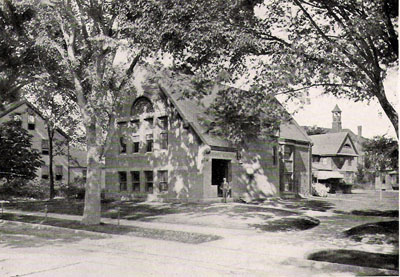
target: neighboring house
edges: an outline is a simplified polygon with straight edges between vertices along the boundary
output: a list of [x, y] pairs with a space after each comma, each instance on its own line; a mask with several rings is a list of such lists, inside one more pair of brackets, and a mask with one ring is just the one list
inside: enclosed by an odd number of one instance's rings
[[367, 139], [362, 136], [362, 126], [358, 126], [357, 129], [357, 134], [355, 133], [351, 130], [347, 128], [342, 128], [342, 118], [341, 114], [342, 112], [337, 104], [336, 104], [334, 108], [331, 112], [332, 112], [332, 128], [328, 128], [318, 127], [321, 129], [327, 134], [330, 133], [334, 133], [347, 132], [352, 140], [354, 144], [358, 154], [359, 155], [356, 162], [360, 165], [364, 165], [364, 153], [362, 145], [366, 140]]
[[312, 163], [314, 176], [320, 181], [326, 181], [330, 179], [342, 180], [348, 184], [353, 184], [356, 177], [358, 152], [353, 141], [347, 132], [342, 132], [340, 133], [332, 133], [309, 136], [313, 143], [312, 152]]
[[[44, 164], [37, 172], [37, 178], [35, 179], [43, 183], [49, 183], [49, 139], [45, 117], [40, 112], [40, 111], [27, 101], [23, 100], [9, 104], [5, 107], [4, 111], [0, 113], [0, 123], [1, 123], [11, 120], [17, 120], [21, 122], [21, 126], [29, 132], [33, 136], [31, 141], [33, 149], [37, 149], [41, 154], [41, 158], [44, 162]], [[67, 184], [76, 176], [75, 170], [70, 171], [70, 167], [69, 148], [66, 142], [62, 150], [63, 154], [58, 154], [53, 157], [53, 168], [55, 184]], [[55, 135], [55, 140], [59, 142], [65, 142], [68, 140], [68, 136], [61, 130], [57, 128]]]
[[[225, 177], [231, 185], [231, 198], [249, 200], [271, 196], [277, 196], [287, 193], [308, 195], [311, 182], [311, 167], [310, 142], [306, 135], [293, 119], [289, 122], [281, 126], [281, 139], [274, 135], [267, 140], [254, 137], [247, 138], [245, 149], [235, 147], [231, 142], [210, 132], [210, 125], [203, 122], [205, 118], [212, 121], [205, 112], [215, 97], [218, 87], [214, 87], [213, 92], [199, 100], [183, 98], [181, 93], [174, 91], [173, 81], [168, 85], [154, 84], [142, 87], [137, 96], [128, 97], [118, 119], [119, 128], [105, 157], [105, 194], [109, 197], [117, 197], [124, 196], [132, 198], [152, 197], [161, 199], [199, 201], [217, 199], [222, 196], [221, 185]], [[179, 76], [179, 82], [190, 82], [190, 76]]]

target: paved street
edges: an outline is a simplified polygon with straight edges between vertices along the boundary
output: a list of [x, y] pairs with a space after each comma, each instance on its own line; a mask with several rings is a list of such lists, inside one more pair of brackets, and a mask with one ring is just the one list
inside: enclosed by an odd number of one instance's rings
[[[224, 239], [198, 244], [191, 244], [143, 238], [130, 236], [110, 235], [105, 235], [101, 238], [85, 239], [72, 242], [49, 240], [47, 245], [31, 246], [6, 244], [1, 246], [0, 261], [0, 276], [162, 276], [353, 276], [360, 273], [371, 275], [381, 274], [383, 270], [377, 269], [337, 264], [333, 263], [310, 261], [305, 258], [312, 252], [328, 248], [330, 249], [351, 248], [358, 249], [362, 246], [358, 242], [351, 245], [344, 241], [326, 238], [318, 232], [318, 227], [303, 231], [281, 232], [265, 232], [255, 229], [229, 228], [201, 225], [165, 222], [143, 222], [127, 220], [121, 220], [121, 224], [150, 228], [174, 230], [219, 235]], [[56, 217], [72, 219], [79, 219], [79, 216], [49, 214], [49, 217]], [[371, 252], [383, 251], [384, 245], [379, 248], [369, 248]], [[116, 223], [115, 219], [102, 219], [106, 223]], [[321, 220], [321, 228], [328, 228], [327, 223]], [[30, 224], [21, 223], [21, 228], [29, 228]], [[346, 227], [339, 224], [334, 228], [338, 229]], [[321, 218], [329, 218], [329, 215], [325, 215]], [[72, 231], [77, 233], [86, 231]]]

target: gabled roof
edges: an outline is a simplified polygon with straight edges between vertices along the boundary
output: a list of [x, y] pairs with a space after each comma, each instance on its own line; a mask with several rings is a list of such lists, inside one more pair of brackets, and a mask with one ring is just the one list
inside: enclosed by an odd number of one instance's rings
[[[314, 135], [309, 136], [313, 142], [312, 153], [313, 155], [328, 156], [335, 156], [339, 155], [348, 156], [358, 156], [358, 153], [351, 138], [347, 132], [342, 132], [338, 133], [330, 133], [326, 134]], [[356, 154], [346, 153], [339, 153], [344, 143], [349, 140], [352, 148]]]
[[209, 131], [202, 121], [204, 120], [208, 120], [212, 121], [212, 119], [207, 113], [206, 115], [206, 110], [217, 96], [215, 92], [205, 96], [201, 99], [191, 99], [183, 96], [182, 92], [176, 91], [171, 92], [169, 88], [161, 87], [162, 91], [167, 95], [178, 111], [181, 117], [189, 124], [190, 124], [196, 133], [205, 144], [212, 146], [227, 148], [234, 148], [233, 144], [228, 140], [212, 134]]
[[[228, 140], [215, 135], [209, 132], [209, 126], [204, 125], [204, 120], [212, 122], [213, 118], [206, 113], [206, 109], [211, 105], [217, 96], [217, 92], [221, 89], [229, 88], [223, 85], [215, 85], [210, 93], [202, 97], [201, 99], [184, 97], [180, 90], [174, 90], [175, 86], [171, 83], [166, 86], [164, 82], [160, 87], [163, 92], [171, 101], [178, 111], [180, 115], [187, 123], [191, 125], [194, 130], [203, 142], [208, 145], [218, 147], [229, 148], [233, 149], [234, 145]], [[282, 123], [280, 130], [280, 137], [286, 139], [301, 141], [309, 143], [311, 142], [306, 133], [297, 123], [293, 118], [287, 122]], [[183, 85], [189, 87], [193, 86], [191, 83], [192, 76], [185, 76], [181, 74], [173, 73], [173, 77], [174, 81], [179, 82], [181, 87]], [[238, 90], [240, 89], [230, 87], [230, 88]], [[171, 79], [171, 76], [166, 77]]]
[[311, 141], [310, 137], [309, 137], [304, 129], [300, 126], [297, 123], [293, 118], [287, 122], [283, 122], [280, 127], [280, 138], [288, 139], [293, 140], [306, 142], [310, 143]]
[[[5, 106], [4, 110], [0, 113], [0, 118], [1, 118], [7, 115], [15, 110], [21, 106], [25, 104], [26, 105], [31, 109], [39, 116], [45, 121], [47, 120], [39, 110], [29, 102], [26, 100], [21, 100], [9, 104]], [[57, 128], [56, 130], [63, 136], [68, 139], [69, 138], [67, 134], [63, 131], [61, 129]]]

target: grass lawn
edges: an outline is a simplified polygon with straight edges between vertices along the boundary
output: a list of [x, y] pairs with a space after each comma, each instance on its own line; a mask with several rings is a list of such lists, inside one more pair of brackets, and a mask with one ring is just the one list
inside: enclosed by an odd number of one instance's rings
[[108, 224], [92, 225], [82, 225], [79, 221], [62, 219], [50, 218], [45, 219], [39, 216], [25, 215], [20, 215], [4, 213], [1, 218], [5, 220], [47, 225], [77, 230], [82, 230], [106, 234], [119, 235], [125, 235], [141, 237], [164, 240], [176, 241], [184, 243], [197, 244], [220, 239], [221, 237], [214, 235], [210, 235], [188, 232], [177, 231], [146, 228], [130, 226], [125, 226]]

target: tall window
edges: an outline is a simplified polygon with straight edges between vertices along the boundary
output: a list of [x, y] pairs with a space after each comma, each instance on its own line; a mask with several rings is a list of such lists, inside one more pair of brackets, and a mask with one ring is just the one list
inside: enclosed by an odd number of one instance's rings
[[41, 145], [42, 149], [42, 154], [45, 155], [49, 155], [49, 140], [45, 139], [42, 139]]
[[140, 147], [139, 136], [133, 136], [133, 138], [132, 153], [139, 153], [140, 149]]
[[168, 171], [158, 171], [159, 188], [160, 192], [167, 191], [168, 191]]
[[151, 134], [147, 134], [146, 137], [146, 152], [152, 152], [153, 150], [153, 135]]
[[56, 165], [55, 172], [56, 181], [61, 181], [63, 177], [63, 167], [60, 165]]
[[127, 173], [125, 172], [118, 172], [119, 176], [120, 190], [121, 191], [127, 191]]
[[153, 172], [151, 171], [146, 171], [144, 172], [145, 174], [145, 188], [146, 192], [153, 193]]
[[140, 190], [140, 172], [138, 171], [133, 171], [131, 172], [132, 186], [132, 190], [135, 192], [139, 192]]
[[278, 156], [277, 151], [277, 146], [273, 146], [273, 164], [275, 167], [278, 163], [278, 159], [277, 154]]
[[87, 171], [88, 170], [84, 169], [82, 171], [82, 177], [86, 183], [87, 175]]
[[127, 147], [126, 140], [124, 136], [121, 136], [120, 139], [120, 153], [123, 154], [127, 152]]
[[47, 165], [43, 165], [41, 168], [41, 173], [42, 179], [46, 179], [45, 180], [49, 179], [49, 167]]
[[127, 152], [127, 147], [125, 135], [127, 122], [120, 122], [118, 123], [119, 127], [119, 135], [120, 153], [123, 154]]
[[163, 149], [168, 149], [168, 117], [164, 116], [165, 117], [160, 117], [158, 121], [159, 123], [159, 127], [161, 131], [160, 134], [160, 148]]

